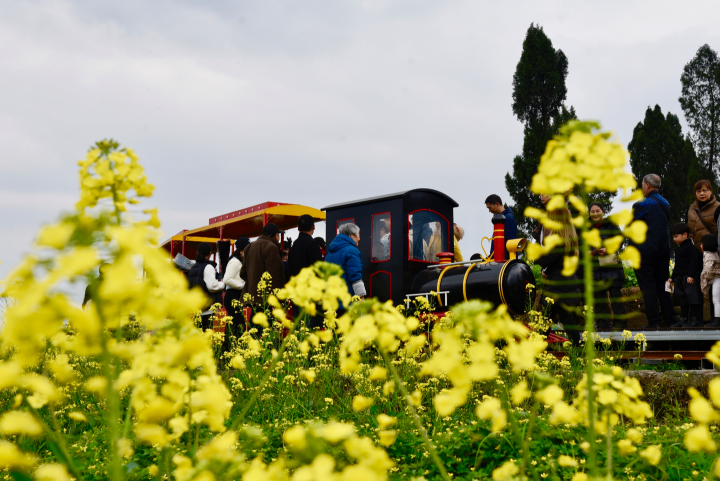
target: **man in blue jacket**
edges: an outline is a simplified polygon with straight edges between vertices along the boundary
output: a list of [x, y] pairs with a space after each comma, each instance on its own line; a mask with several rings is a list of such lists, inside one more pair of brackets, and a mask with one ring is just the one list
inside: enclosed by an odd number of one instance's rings
[[649, 329], [658, 329], [661, 325], [660, 312], [664, 318], [666, 326], [671, 326], [676, 320], [671, 294], [665, 291], [665, 284], [669, 277], [670, 245], [669, 225], [670, 211], [669, 203], [660, 195], [658, 190], [661, 184], [661, 178], [655, 174], [648, 174], [643, 178], [642, 189], [645, 199], [634, 204], [633, 208], [634, 218], [642, 220], [646, 223], [648, 228], [645, 242], [641, 244], [633, 244], [641, 254], [641, 267], [635, 271], [639, 286], [642, 292], [644, 300]]
[[360, 230], [358, 226], [354, 224], [348, 223], [341, 226], [338, 234], [329, 245], [325, 261], [339, 265], [344, 270], [343, 278], [347, 283], [349, 294], [359, 296], [362, 300], [366, 295], [366, 290], [362, 279], [363, 265], [360, 252], [357, 246], [360, 239]]
[[[504, 234], [505, 236], [505, 246], [507, 245], [507, 241], [518, 238], [517, 222], [511, 209], [504, 207], [501, 199], [497, 194], [492, 194], [484, 201], [490, 213], [497, 214], [501, 214], [505, 216]], [[505, 258], [506, 260], [510, 258], [507, 246], [505, 249]], [[494, 251], [494, 241], [491, 245], [491, 258]]]

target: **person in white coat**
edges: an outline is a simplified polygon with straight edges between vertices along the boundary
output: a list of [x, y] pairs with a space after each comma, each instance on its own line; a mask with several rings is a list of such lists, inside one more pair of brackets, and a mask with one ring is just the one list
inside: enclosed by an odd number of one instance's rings
[[223, 344], [223, 349], [225, 352], [229, 351], [232, 345], [231, 337], [239, 338], [245, 330], [246, 322], [243, 315], [242, 298], [242, 290], [245, 284], [244, 280], [240, 278], [240, 271], [242, 266], [244, 249], [250, 244], [250, 240], [246, 237], [240, 237], [235, 243], [235, 249], [225, 269], [223, 281], [226, 287], [224, 302], [225, 309], [233, 319], [230, 330], [226, 324], [225, 338]]

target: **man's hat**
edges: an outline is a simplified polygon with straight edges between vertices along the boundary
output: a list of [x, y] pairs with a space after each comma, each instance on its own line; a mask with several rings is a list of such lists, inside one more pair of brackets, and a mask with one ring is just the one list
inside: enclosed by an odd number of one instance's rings
[[263, 232], [262, 230], [263, 235], [270, 236], [268, 237], [273, 237], [281, 232], [279, 228], [274, 224], [273, 223], [269, 223], [263, 227]]

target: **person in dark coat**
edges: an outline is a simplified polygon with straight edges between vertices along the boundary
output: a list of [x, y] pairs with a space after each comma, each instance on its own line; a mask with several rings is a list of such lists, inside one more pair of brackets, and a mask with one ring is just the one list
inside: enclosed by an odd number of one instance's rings
[[315, 229], [315, 220], [309, 215], [305, 214], [298, 218], [298, 226], [299, 234], [292, 246], [289, 253], [290, 274], [293, 278], [304, 268], [309, 267], [322, 260], [322, 253], [319, 245], [312, 236]]
[[202, 242], [198, 244], [195, 264], [191, 268], [188, 274], [188, 281], [191, 288], [198, 287], [203, 290], [208, 298], [208, 302], [204, 308], [201, 317], [201, 328], [205, 330], [213, 328], [211, 320], [214, 314], [210, 309], [213, 305], [218, 303], [222, 304], [222, 294], [225, 287], [224, 283], [218, 280], [217, 264], [209, 259], [212, 253], [212, 246], [208, 243]]
[[[84, 295], [84, 298], [82, 304], [82, 308], [85, 309], [87, 305], [89, 307], [92, 303], [92, 289], [90, 283], [86, 288]], [[99, 270], [99, 274], [94, 282], [98, 285], [102, 284], [103, 278], [103, 272], [108, 265], [107, 263], [102, 263], [99, 267], [98, 272]]]
[[[312, 216], [306, 214], [298, 217], [298, 226], [299, 234], [292, 246], [289, 253], [289, 258], [290, 276], [293, 277], [300, 273], [302, 269], [310, 267], [323, 259], [322, 253], [319, 245], [312, 236], [315, 229], [315, 222]], [[308, 318], [306, 323], [308, 328], [313, 329], [322, 328], [324, 323], [324, 316], [322, 312], [321, 306], [318, 306], [318, 313], [315, 317]]]
[[675, 253], [675, 265], [671, 279], [674, 287], [673, 300], [675, 306], [681, 306], [681, 315], [679, 321], [670, 327], [702, 327], [702, 314], [703, 296], [700, 285], [700, 280], [702, 269], [702, 258], [691, 238], [691, 229], [686, 223], [677, 223], [671, 229], [674, 241], [678, 246]]
[[634, 204], [633, 209], [634, 219], [644, 220], [648, 228], [645, 242], [641, 244], [630, 243], [638, 249], [641, 256], [641, 267], [635, 270], [636, 277], [643, 295], [648, 323], [647, 329], [658, 329], [661, 325], [661, 312], [667, 326], [675, 324], [676, 318], [671, 296], [665, 289], [665, 284], [669, 276], [670, 247], [669, 230], [670, 207], [668, 202], [657, 192], [662, 182], [657, 174], [648, 174], [643, 178], [642, 189], [645, 199]]
[[[612, 318], [612, 328], [623, 329], [627, 328], [626, 310], [621, 290], [624, 286], [625, 280], [622, 263], [619, 259], [617, 253], [609, 255], [604, 247], [590, 250], [593, 264], [593, 277], [595, 293], [595, 301], [596, 325], [597, 329], [609, 329]], [[622, 234], [619, 228], [612, 222], [604, 218], [605, 212], [601, 204], [594, 202], [589, 205], [589, 216], [594, 229], [598, 229], [603, 240]], [[608, 293], [610, 297], [610, 304], [608, 300]], [[612, 305], [612, 312], [609, 310]]]
[[[517, 222], [511, 209], [503, 206], [501, 198], [497, 194], [493, 194], [488, 196], [485, 202], [489, 212], [495, 214], [501, 214], [505, 216], [504, 233], [504, 238], [505, 244], [507, 247], [507, 241], [518, 238]], [[505, 259], [509, 259], [510, 256], [506, 246], [505, 249]], [[491, 245], [490, 256], [492, 257], [494, 250], [494, 241]]]
[[360, 230], [358, 226], [352, 223], [342, 224], [339, 230], [339, 234], [335, 237], [328, 247], [328, 253], [325, 259], [326, 262], [334, 263], [340, 266], [344, 272], [342, 277], [346, 281], [349, 293], [364, 299], [366, 292], [362, 278], [363, 270], [363, 265], [360, 252], [357, 246], [360, 239]]
[[542, 276], [544, 280], [544, 294], [553, 300], [551, 314], [553, 320], [557, 316], [563, 327], [575, 325], [575, 308], [580, 304], [581, 298], [580, 280], [577, 273], [567, 276], [562, 274], [565, 256], [578, 256], [578, 238], [572, 222], [571, 214], [567, 208], [554, 209], [548, 213], [549, 219], [563, 225], [561, 229], [552, 231], [551, 234], [558, 234], [564, 243], [557, 247], [549, 254], [544, 255], [535, 262], [542, 267]]
[[270, 223], [263, 227], [263, 233], [257, 240], [246, 247], [244, 251], [245, 262], [241, 266], [240, 276], [245, 282], [243, 289], [243, 294], [249, 294], [254, 302], [259, 302], [263, 301], [258, 296], [258, 285], [264, 273], [268, 272], [271, 278], [271, 289], [266, 290], [266, 294], [271, 294], [272, 290], [282, 288], [286, 282], [279, 242], [280, 238], [280, 230], [275, 224]]
[[[531, 233], [531, 236], [542, 246], [544, 246], [544, 239], [551, 234], [550, 229], [546, 227], [539, 221], [537, 225]], [[552, 197], [548, 195], [544, 194], [540, 194], [539, 197], [544, 208]]]

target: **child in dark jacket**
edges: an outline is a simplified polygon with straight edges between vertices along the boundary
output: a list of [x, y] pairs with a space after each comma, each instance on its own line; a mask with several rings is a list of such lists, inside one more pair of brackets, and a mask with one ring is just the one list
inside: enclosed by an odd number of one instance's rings
[[672, 227], [671, 232], [674, 241], [678, 246], [675, 253], [675, 265], [672, 276], [674, 287], [673, 301], [675, 306], [681, 306], [681, 315], [678, 323], [672, 325], [671, 327], [702, 327], [702, 315], [703, 297], [700, 285], [700, 280], [702, 269], [702, 259], [690, 236], [690, 227], [684, 223], [678, 223]]

